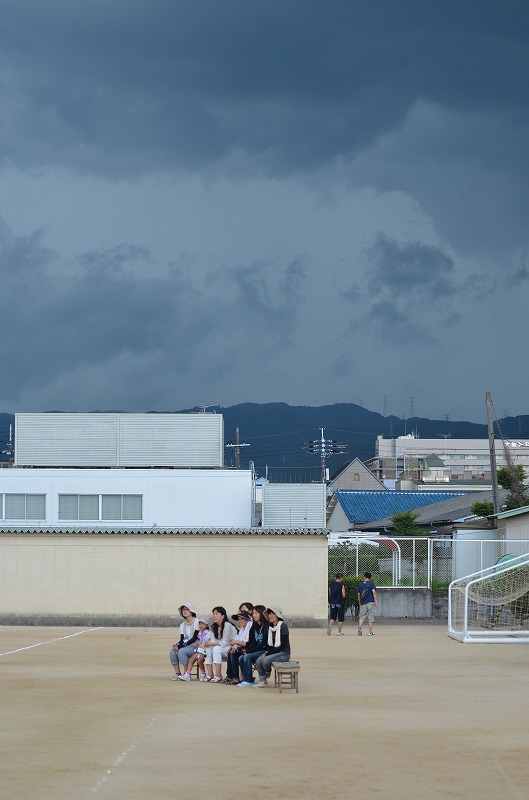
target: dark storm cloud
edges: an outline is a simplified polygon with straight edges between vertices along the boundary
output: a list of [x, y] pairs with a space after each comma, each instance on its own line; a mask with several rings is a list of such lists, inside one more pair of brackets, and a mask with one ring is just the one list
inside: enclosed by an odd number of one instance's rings
[[[0, 226], [0, 273], [5, 325], [12, 335], [0, 343], [1, 364], [10, 382], [4, 403], [86, 407], [87, 397], [106, 407], [170, 407], [187, 391], [186, 406], [207, 399], [197, 387], [207, 387], [221, 404], [247, 399], [285, 399], [290, 402], [321, 402], [329, 392], [324, 364], [351, 364], [356, 381], [379, 392], [381, 375], [408, 394], [408, 381], [398, 371], [399, 344], [406, 341], [416, 358], [416, 373], [428, 372], [432, 346], [440, 356], [436, 367], [454, 375], [454, 352], [458, 351], [458, 384], [470, 395], [479, 381], [465, 366], [478, 356], [485, 377], [492, 367], [472, 343], [485, 315], [496, 314], [498, 363], [503, 365], [505, 307], [521, 329], [523, 312], [511, 314], [522, 302], [527, 279], [529, 183], [528, 4], [525, 0], [405, 1], [237, 0], [89, 0], [3, 0], [0, 30], [0, 212], [12, 227]], [[337, 369], [331, 391], [349, 396], [350, 376]]]
[[371, 266], [368, 279], [368, 287], [371, 293], [385, 291], [403, 293], [414, 293], [425, 296], [429, 299], [440, 297], [446, 298], [454, 293], [454, 261], [437, 247], [426, 245], [420, 242], [405, 243], [396, 241], [383, 234], [378, 234], [373, 245], [366, 250], [366, 256]]
[[217, 276], [224, 284], [228, 280], [230, 286], [236, 289], [235, 296], [230, 299], [229, 306], [233, 319], [238, 321], [239, 328], [257, 331], [266, 331], [266, 337], [260, 346], [274, 351], [278, 346], [283, 347], [288, 343], [288, 338], [297, 320], [296, 308], [300, 305], [300, 292], [304, 276], [304, 269], [301, 259], [296, 259], [277, 274], [270, 270], [270, 265], [263, 263], [220, 271]]
[[12, 313], [16, 309], [7, 302], [7, 292], [20, 292], [20, 300], [27, 289], [40, 290], [42, 283], [41, 267], [48, 265], [55, 255], [43, 243], [43, 231], [35, 231], [28, 235], [15, 237], [0, 216], [0, 282], [3, 292], [3, 314]]
[[[159, 275], [147, 249], [129, 244], [87, 252], [70, 264], [62, 263], [57, 253], [43, 247], [41, 232], [17, 238], [0, 219], [0, 280], [2, 284], [3, 323], [11, 336], [0, 339], [0, 360], [13, 395], [68, 376], [75, 370], [112, 370], [122, 396], [137, 396], [137, 385], [156, 378], [157, 371], [171, 371], [182, 378], [195, 372], [198, 365], [213, 374], [240, 370], [239, 358], [253, 357], [257, 337], [252, 331], [267, 332], [266, 340], [258, 345], [262, 357], [284, 348], [296, 319], [295, 310], [303, 269], [299, 260], [286, 265], [253, 265], [219, 270], [204, 283], [197, 283], [181, 269], [172, 266]], [[121, 359], [127, 364], [126, 376], [119, 365]]]
[[517, 119], [520, 128], [527, 127], [525, 76], [529, 70], [529, 54], [524, 42], [529, 10], [525, 2], [510, 2], [507, 13], [495, 2], [426, 4], [415, 0], [399, 3], [389, 0], [372, 4], [344, 1], [330, 5], [312, 0], [261, 3], [203, 0], [199, 3], [158, 0], [148, 4], [135, 0], [81, 3], [50, 0], [45, 3], [20, 0], [4, 4], [0, 43], [0, 60], [4, 132], [0, 139], [2, 155], [22, 165], [66, 164], [107, 174], [131, 175], [159, 168], [195, 169], [240, 151], [256, 166], [276, 174], [313, 168], [339, 155], [349, 157], [401, 122], [416, 100], [426, 100], [463, 111], [490, 112]]
[[[395, 336], [402, 342], [421, 340], [425, 343], [432, 343], [436, 336], [430, 331], [440, 327], [441, 321], [446, 322], [451, 309], [447, 304], [460, 289], [455, 279], [454, 261], [438, 247], [418, 242], [400, 242], [379, 232], [371, 246], [365, 249], [366, 270], [357, 277], [355, 284], [343, 292], [343, 297], [355, 306], [359, 315], [352, 327], [363, 327], [373, 335], [384, 340]], [[432, 327], [432, 316], [438, 320]]]
[[399, 310], [398, 304], [387, 300], [374, 302], [363, 317], [363, 323], [370, 334], [384, 341], [390, 338], [400, 344], [406, 344], [418, 341], [423, 345], [431, 345], [434, 340], [426, 325], [417, 324], [407, 312]]
[[521, 263], [509, 276], [509, 282], [511, 286], [515, 288], [520, 286], [529, 280], [529, 270], [525, 263]]

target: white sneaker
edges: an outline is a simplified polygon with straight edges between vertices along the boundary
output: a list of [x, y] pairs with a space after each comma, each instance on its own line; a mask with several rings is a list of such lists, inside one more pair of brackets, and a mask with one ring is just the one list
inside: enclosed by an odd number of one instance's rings
[[373, 632], [369, 632], [368, 635], [369, 636], [374, 636], [374, 633]]
[[179, 679], [180, 675], [176, 673], [175, 674], [171, 676], [170, 680], [175, 681]]
[[190, 675], [187, 673], [182, 674], [184, 675], [179, 675], [178, 678], [179, 680], [186, 681], [190, 681]]
[[210, 683], [220, 683], [222, 679], [216, 676], [212, 678], [211, 677]]
[[338, 632], [337, 635], [338, 636], [343, 636], [346, 634], [342, 632]]

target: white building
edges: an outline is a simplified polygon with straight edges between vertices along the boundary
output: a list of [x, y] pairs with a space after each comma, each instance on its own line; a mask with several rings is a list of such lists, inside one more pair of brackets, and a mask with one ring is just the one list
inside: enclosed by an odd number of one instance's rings
[[0, 520], [2, 525], [31, 522], [32, 526], [80, 528], [88, 526], [103, 529], [119, 527], [152, 528], [183, 527], [248, 528], [252, 526], [252, 473], [248, 470], [113, 469], [23, 468], [0, 469]]
[[[490, 481], [491, 475], [489, 444], [488, 439], [453, 439], [449, 437], [443, 437], [431, 439], [418, 437], [414, 433], [391, 439], [387, 439], [380, 435], [376, 438], [375, 457], [369, 461], [368, 465], [379, 479], [398, 479], [404, 472], [407, 477], [421, 480], [425, 483], [447, 483], [451, 481]], [[505, 444], [515, 465], [521, 464], [529, 474], [529, 441], [521, 440], [507, 440]], [[506, 465], [503, 442], [498, 439], [495, 443], [496, 464], [498, 468]], [[436, 464], [428, 464], [429, 456], [437, 456]]]
[[[249, 529], [258, 524], [252, 470], [227, 470], [222, 468], [224, 455], [223, 419], [221, 414], [17, 413], [15, 430], [15, 466], [0, 471], [0, 523], [11, 525], [28, 523], [42, 527], [94, 528], [109, 530], [115, 527], [201, 529]], [[267, 528], [325, 528], [325, 484], [270, 484], [266, 483], [262, 491], [262, 525]]]

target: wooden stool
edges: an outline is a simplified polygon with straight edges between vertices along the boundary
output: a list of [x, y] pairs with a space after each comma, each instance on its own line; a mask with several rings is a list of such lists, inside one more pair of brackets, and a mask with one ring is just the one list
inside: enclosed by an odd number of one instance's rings
[[282, 692], [282, 688], [294, 688], [297, 694], [299, 686], [298, 677], [301, 663], [293, 661], [289, 661], [287, 662], [272, 662], [271, 665], [274, 670], [274, 686], [279, 689], [280, 694]]

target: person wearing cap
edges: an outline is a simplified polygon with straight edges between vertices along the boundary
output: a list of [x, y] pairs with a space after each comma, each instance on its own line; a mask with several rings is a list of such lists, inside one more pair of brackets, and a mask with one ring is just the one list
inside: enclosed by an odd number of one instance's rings
[[174, 644], [170, 653], [170, 660], [175, 672], [171, 679], [177, 681], [181, 673], [181, 665], [186, 668], [190, 657], [193, 653], [195, 648], [195, 643], [198, 639], [199, 627], [195, 608], [193, 603], [189, 602], [179, 606], [179, 613], [184, 620], [180, 626], [180, 638], [178, 642]]
[[198, 620], [199, 629], [197, 642], [193, 652], [189, 659], [186, 670], [183, 675], [179, 675], [178, 678], [183, 681], [190, 681], [192, 669], [195, 663], [198, 662], [199, 670], [199, 681], [207, 681], [208, 678], [204, 669], [204, 663], [206, 652], [205, 643], [212, 638], [208, 620], [201, 617]]
[[250, 630], [252, 626], [252, 618], [251, 614], [240, 609], [236, 614], [232, 615], [232, 619], [237, 623], [239, 629], [237, 634], [229, 641], [230, 647], [228, 654], [228, 674], [235, 677], [226, 678], [223, 682], [233, 685], [238, 683], [243, 680], [239, 667], [239, 659], [241, 652], [246, 646], [248, 642]]
[[253, 611], [254, 605], [250, 602], [244, 602], [239, 605], [238, 610], [246, 612], [251, 615]]
[[271, 665], [273, 661], [284, 662], [289, 661], [291, 653], [288, 627], [283, 617], [282, 609], [278, 606], [272, 606], [267, 608], [265, 613], [269, 624], [268, 634], [265, 652], [255, 661], [259, 679], [257, 682], [253, 684], [256, 688], [268, 688], [268, 679], [271, 673]]
[[254, 686], [253, 667], [256, 660], [265, 652], [268, 636], [268, 630], [269, 626], [265, 616], [265, 606], [261, 605], [256, 605], [253, 609], [252, 615], [253, 621], [250, 631], [248, 643], [244, 649], [244, 653], [239, 656], [239, 669], [242, 676], [242, 680], [239, 684], [240, 687]]

